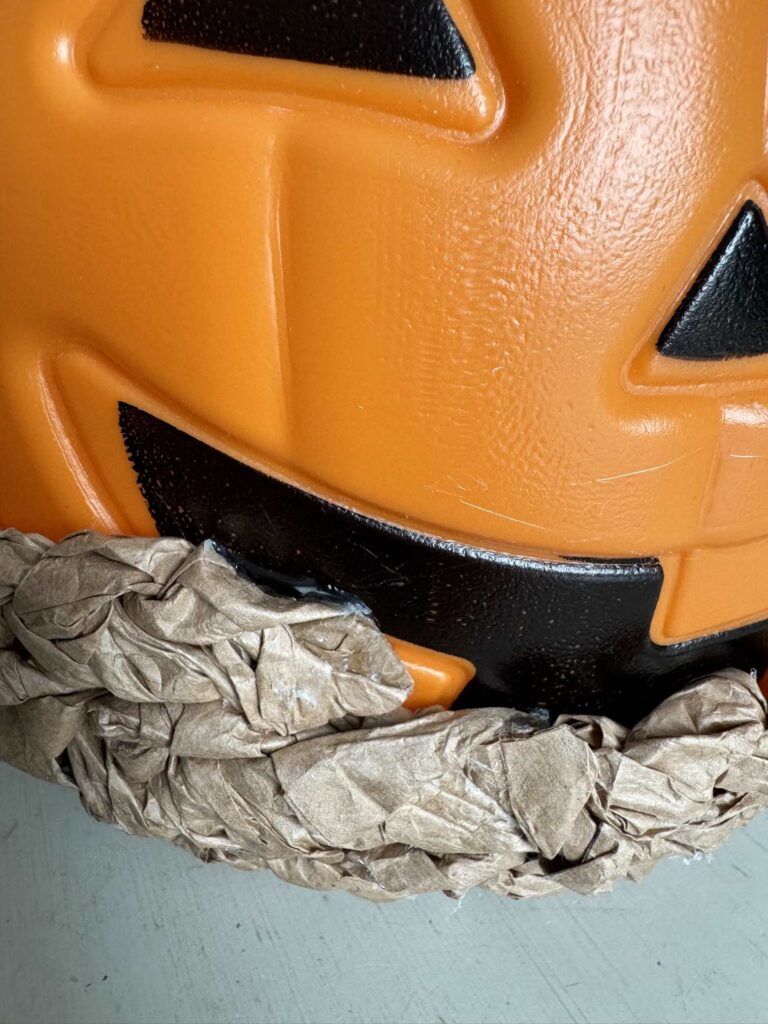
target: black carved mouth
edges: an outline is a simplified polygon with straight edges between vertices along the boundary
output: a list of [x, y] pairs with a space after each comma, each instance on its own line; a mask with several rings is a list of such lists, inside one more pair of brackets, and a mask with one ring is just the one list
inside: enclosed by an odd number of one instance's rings
[[509, 555], [442, 540], [376, 520], [325, 500], [254, 469], [133, 406], [120, 403], [119, 418], [126, 446], [147, 504], [161, 534], [182, 536], [197, 544], [208, 537], [268, 572], [274, 585], [307, 587], [352, 594], [370, 608], [384, 631], [399, 638], [472, 661], [479, 673], [460, 701], [465, 706], [500, 705], [607, 714], [629, 723], [637, 719], [663, 698], [700, 674], [729, 665], [749, 670], [768, 662], [768, 627], [765, 623], [664, 648], [651, 642], [649, 631], [664, 576], [657, 559], [616, 560], [545, 560]]

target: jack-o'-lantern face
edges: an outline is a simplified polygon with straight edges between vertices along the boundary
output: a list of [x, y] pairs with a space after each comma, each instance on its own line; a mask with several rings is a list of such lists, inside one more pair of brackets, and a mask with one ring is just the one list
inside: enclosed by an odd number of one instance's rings
[[632, 709], [710, 664], [768, 662], [768, 215], [765, 101], [768, 6], [761, 0], [633, 4], [626, 0], [225, 0], [5, 0], [0, 9], [0, 512], [4, 524], [60, 535], [76, 528], [213, 535], [268, 569], [357, 594], [396, 637], [473, 660], [482, 682], [513, 702]]

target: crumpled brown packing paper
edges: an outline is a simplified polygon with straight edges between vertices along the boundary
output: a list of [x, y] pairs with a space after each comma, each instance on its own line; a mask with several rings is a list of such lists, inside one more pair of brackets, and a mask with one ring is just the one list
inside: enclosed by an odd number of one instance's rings
[[77, 787], [89, 813], [135, 834], [163, 837], [210, 861], [225, 861], [242, 868], [268, 868], [290, 882], [384, 900], [436, 890], [459, 895], [476, 885], [519, 898], [567, 890], [585, 894], [605, 890], [618, 878], [640, 879], [663, 856], [711, 850], [768, 803], [766, 704], [753, 677], [728, 669], [673, 696], [631, 731], [601, 716], [561, 716], [551, 727], [540, 717], [498, 708], [453, 712], [436, 709], [414, 715], [401, 708], [411, 680], [372, 621], [333, 604], [273, 596], [240, 577], [209, 543], [196, 548], [180, 540], [113, 539], [82, 532], [55, 546], [39, 536], [0, 532], [0, 758], [41, 778]]

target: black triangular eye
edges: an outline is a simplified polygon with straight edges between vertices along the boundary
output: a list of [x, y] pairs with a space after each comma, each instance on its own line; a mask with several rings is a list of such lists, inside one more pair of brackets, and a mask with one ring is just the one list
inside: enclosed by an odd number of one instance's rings
[[146, 0], [142, 20], [145, 36], [152, 41], [177, 43], [247, 55], [278, 58], [434, 79], [465, 79], [475, 72], [475, 62], [443, 0]]
[[719, 360], [768, 354], [768, 229], [762, 212], [754, 202], [748, 201], [742, 208], [658, 340], [657, 347], [662, 355], [677, 359], [696, 360]]

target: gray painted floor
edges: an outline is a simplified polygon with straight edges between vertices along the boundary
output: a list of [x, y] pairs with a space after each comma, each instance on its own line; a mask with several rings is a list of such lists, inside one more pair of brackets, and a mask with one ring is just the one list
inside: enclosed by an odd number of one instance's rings
[[612, 895], [585, 901], [569, 895], [535, 903], [512, 903], [478, 892], [459, 903], [435, 896], [378, 908], [342, 895], [322, 895], [291, 888], [269, 877], [204, 865], [161, 842], [135, 840], [91, 821], [80, 810], [75, 793], [30, 780], [0, 765], [0, 1024], [194, 1022], [405, 1024], [615, 1022], [768, 1022], [768, 816], [735, 837], [713, 860], [662, 865], [642, 886], [624, 884]]

